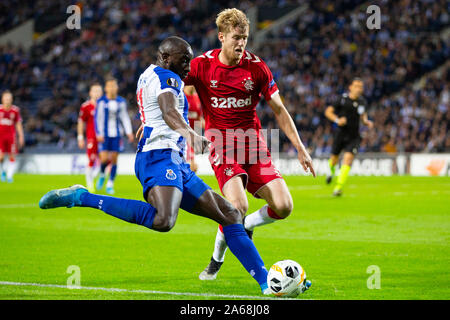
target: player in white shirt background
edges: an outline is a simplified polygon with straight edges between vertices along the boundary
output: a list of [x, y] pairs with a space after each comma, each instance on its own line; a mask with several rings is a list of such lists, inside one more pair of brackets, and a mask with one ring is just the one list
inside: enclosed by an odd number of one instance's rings
[[98, 100], [95, 115], [95, 125], [97, 137], [100, 163], [100, 172], [96, 187], [98, 191], [103, 188], [105, 180], [105, 170], [108, 164], [112, 164], [109, 177], [106, 187], [106, 192], [110, 194], [114, 194], [114, 182], [117, 171], [117, 164], [119, 152], [123, 151], [123, 144], [121, 138], [125, 134], [131, 144], [134, 140], [132, 129], [131, 121], [127, 111], [127, 104], [125, 99], [118, 95], [118, 84], [116, 79], [112, 78], [108, 78], [105, 82], [105, 95]]

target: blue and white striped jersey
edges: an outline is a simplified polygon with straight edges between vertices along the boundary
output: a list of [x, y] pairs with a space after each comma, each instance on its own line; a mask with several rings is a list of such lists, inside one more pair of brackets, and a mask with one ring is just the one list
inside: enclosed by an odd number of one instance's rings
[[178, 75], [171, 71], [152, 64], [143, 72], [139, 78], [137, 86], [137, 100], [139, 108], [141, 120], [144, 127], [143, 137], [140, 141], [138, 147], [138, 151], [145, 151], [168, 148], [185, 153], [186, 149], [186, 141], [180, 134], [170, 128], [163, 119], [162, 113], [158, 103], [158, 96], [165, 92], [170, 92], [176, 96], [178, 101], [177, 109], [188, 124], [188, 103], [183, 90], [184, 84]]
[[97, 105], [95, 111], [95, 122], [96, 134], [108, 138], [122, 137], [124, 130], [126, 134], [132, 134], [132, 127], [130, 118], [127, 111], [127, 104], [124, 98], [120, 96], [110, 100], [104, 95], [97, 101]]

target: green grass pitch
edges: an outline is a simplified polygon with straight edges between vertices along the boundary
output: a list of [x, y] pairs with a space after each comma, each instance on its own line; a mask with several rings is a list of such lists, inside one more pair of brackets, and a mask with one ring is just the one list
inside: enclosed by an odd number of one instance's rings
[[[84, 176], [43, 176], [17, 174], [13, 184], [0, 183], [0, 299], [254, 299], [261, 295], [257, 284], [229, 251], [217, 281], [198, 281], [198, 275], [205, 267], [211, 257], [217, 226], [215, 222], [181, 211], [175, 228], [170, 233], [160, 233], [119, 220], [94, 209], [84, 208], [41, 210], [37, 206], [40, 197], [49, 190], [84, 182]], [[288, 219], [255, 229], [254, 241], [267, 267], [278, 260], [291, 259], [301, 263], [314, 286], [297, 299], [450, 299], [450, 178], [384, 177], [350, 177], [342, 198], [332, 198], [332, 186], [325, 185], [323, 177], [293, 177], [285, 177], [294, 199], [294, 211]], [[115, 196], [142, 200], [140, 184], [134, 176], [117, 176]], [[81, 290], [65, 288], [69, 274], [67, 268], [74, 265], [80, 268]], [[367, 272], [369, 266], [379, 266], [380, 289], [368, 289], [368, 280], [373, 274]], [[250, 213], [258, 209], [265, 203], [249, 196]], [[214, 177], [203, 177], [217, 192], [217, 183]], [[116, 292], [110, 288], [124, 289]]]

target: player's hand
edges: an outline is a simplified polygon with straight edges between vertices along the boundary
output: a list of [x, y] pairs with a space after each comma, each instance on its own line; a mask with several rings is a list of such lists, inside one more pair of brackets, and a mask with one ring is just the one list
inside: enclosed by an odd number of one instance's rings
[[196, 154], [202, 154], [208, 151], [210, 143], [211, 143], [206, 137], [198, 135], [197, 133], [193, 132], [189, 135], [189, 139], [188, 143], [193, 147], [195, 155]]
[[374, 124], [371, 120], [367, 120], [366, 124], [369, 129], [373, 129], [374, 128]]
[[134, 137], [132, 133], [128, 134], [127, 135], [129, 143], [133, 143], [134, 141]]
[[306, 172], [310, 171], [315, 178], [316, 176], [316, 174], [314, 169], [313, 166], [312, 160], [308, 152], [303, 148], [301, 148], [298, 152], [298, 159], [300, 163], [305, 171]]
[[78, 141], [78, 145], [79, 149], [84, 149], [85, 147], [85, 143], [84, 139], [79, 139]]
[[23, 136], [19, 136], [19, 149], [22, 149], [24, 147], [25, 143], [24, 138]]
[[102, 143], [105, 141], [103, 136], [97, 136], [97, 142]]
[[347, 124], [347, 120], [346, 117], [341, 117], [337, 119], [337, 125], [340, 126], [345, 126]]
[[136, 133], [135, 136], [137, 140], [141, 140], [143, 136], [143, 128], [144, 128], [143, 124], [141, 124]]

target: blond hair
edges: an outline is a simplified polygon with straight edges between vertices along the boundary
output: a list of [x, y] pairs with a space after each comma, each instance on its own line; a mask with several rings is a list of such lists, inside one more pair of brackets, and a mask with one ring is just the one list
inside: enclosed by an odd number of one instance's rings
[[218, 14], [216, 19], [216, 23], [219, 32], [226, 33], [237, 27], [244, 29], [249, 28], [250, 22], [245, 13], [238, 9], [233, 8], [231, 9], [225, 9]]

